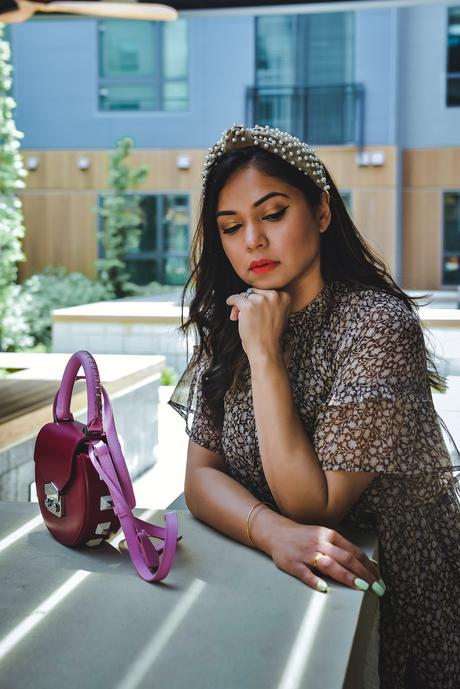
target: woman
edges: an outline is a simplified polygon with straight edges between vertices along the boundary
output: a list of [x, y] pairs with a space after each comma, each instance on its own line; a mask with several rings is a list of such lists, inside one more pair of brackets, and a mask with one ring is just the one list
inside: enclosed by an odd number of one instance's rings
[[[382, 262], [369, 249], [351, 221], [331, 177], [310, 147], [276, 129], [233, 125], [211, 150], [205, 164], [202, 212], [195, 240], [193, 271], [189, 283], [195, 286], [185, 330], [194, 327], [200, 343], [172, 398], [172, 405], [186, 416], [193, 411], [184, 496], [194, 515], [230, 536], [269, 554], [277, 566], [319, 591], [328, 591], [323, 574], [363, 591], [370, 587], [381, 599], [379, 675], [382, 689], [460, 687], [460, 633], [456, 609], [460, 581], [459, 508], [452, 465], [434, 409], [429, 385], [442, 390], [443, 378], [428, 369], [429, 360], [414, 302], [394, 283]], [[330, 529], [344, 521], [375, 528], [380, 539], [380, 573], [363, 553]]]

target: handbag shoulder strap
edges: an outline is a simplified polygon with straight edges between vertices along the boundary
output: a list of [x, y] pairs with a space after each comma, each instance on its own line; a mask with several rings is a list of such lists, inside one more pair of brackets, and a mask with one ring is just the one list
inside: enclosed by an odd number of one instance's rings
[[[106, 483], [114, 503], [114, 510], [120, 521], [132, 562], [138, 573], [144, 580], [153, 582], [163, 580], [171, 569], [179, 537], [177, 514], [173, 512], [165, 514], [165, 527], [160, 527], [141, 520], [133, 515], [132, 511], [136, 503], [132, 484], [117, 434], [109, 397], [105, 389], [101, 386], [104, 402], [104, 410], [107, 427], [106, 431], [107, 445], [101, 440], [94, 441], [89, 444], [89, 456], [98, 474]], [[151, 544], [150, 535], [165, 542], [158, 544]], [[152, 575], [151, 568], [157, 568]], [[163, 552], [162, 560], [158, 555]]]

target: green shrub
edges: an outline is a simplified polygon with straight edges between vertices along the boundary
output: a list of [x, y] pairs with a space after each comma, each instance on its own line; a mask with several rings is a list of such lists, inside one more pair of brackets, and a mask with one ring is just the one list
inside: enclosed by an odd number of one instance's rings
[[14, 304], [9, 309], [9, 320], [5, 325], [2, 346], [3, 350], [19, 350], [34, 347], [36, 351], [50, 350], [51, 344], [51, 312], [55, 309], [106, 300], [113, 298], [113, 293], [107, 288], [91, 280], [82, 274], [77, 272], [68, 273], [64, 267], [54, 268], [48, 267], [43, 272], [35, 274], [28, 279], [21, 285], [15, 285]]
[[[23, 134], [16, 129], [13, 114], [15, 103], [11, 96], [12, 86], [12, 66], [10, 62], [10, 47], [4, 36], [4, 26], [0, 23], [0, 344], [5, 337], [5, 322], [11, 323], [13, 317], [9, 310], [10, 306], [14, 303], [14, 286], [17, 275], [17, 263], [24, 259], [21, 243], [24, 236], [24, 231], [21, 203], [17, 195], [18, 191], [24, 188], [24, 180], [26, 173], [19, 150], [20, 141]], [[18, 336], [23, 340], [24, 334]]]
[[137, 247], [141, 230], [141, 225], [143, 218], [143, 213], [139, 205], [139, 197], [128, 192], [139, 187], [147, 179], [149, 171], [147, 166], [142, 165], [133, 169], [125, 162], [133, 148], [134, 142], [129, 136], [117, 141], [116, 150], [109, 155], [109, 171], [108, 184], [110, 191], [103, 194], [101, 200], [101, 206], [98, 210], [101, 220], [101, 231], [97, 233], [104, 250], [103, 256], [96, 261], [96, 266], [101, 283], [111, 288], [117, 299], [138, 294], [136, 286], [131, 282], [125, 261], [126, 252]]
[[154, 281], [145, 285], [132, 285], [133, 292], [133, 296], [151, 296], [165, 293], [169, 293], [173, 292], [178, 289], [173, 286], [169, 285], [164, 285], [160, 283]]
[[160, 385], [167, 386], [175, 385], [178, 381], [178, 376], [176, 371], [172, 368], [167, 367], [162, 370], [160, 378]]

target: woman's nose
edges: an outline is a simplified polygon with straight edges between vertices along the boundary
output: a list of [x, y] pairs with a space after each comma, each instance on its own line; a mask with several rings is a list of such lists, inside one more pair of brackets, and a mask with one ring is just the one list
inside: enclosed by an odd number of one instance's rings
[[262, 230], [257, 223], [249, 223], [246, 228], [246, 233], [245, 237], [246, 241], [246, 245], [249, 250], [253, 250], [265, 246], [267, 241], [265, 235]]

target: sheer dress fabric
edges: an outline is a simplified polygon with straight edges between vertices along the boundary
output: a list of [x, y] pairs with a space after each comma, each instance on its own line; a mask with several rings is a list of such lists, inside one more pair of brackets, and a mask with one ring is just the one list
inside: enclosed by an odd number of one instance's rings
[[[378, 474], [351, 510], [346, 520], [356, 526], [373, 527], [379, 536], [381, 572], [388, 590], [381, 600], [379, 673], [381, 689], [458, 689], [460, 685], [460, 628], [457, 605], [460, 583], [460, 509], [454, 469], [460, 468], [457, 448], [435, 412], [427, 375], [423, 333], [418, 319], [401, 300], [382, 291], [357, 289], [341, 284], [327, 285], [307, 307], [289, 317], [282, 342], [295, 405], [324, 471], [372, 471]], [[228, 473], [260, 500], [277, 507], [264, 475], [255, 426], [249, 366], [245, 368], [237, 386], [227, 391], [224, 400], [224, 420], [222, 429], [216, 429], [202, 394], [201, 379], [209, 364], [204, 357], [198, 362], [194, 356], [173, 394], [171, 404], [186, 420], [187, 435], [197, 444], [224, 456]]]

